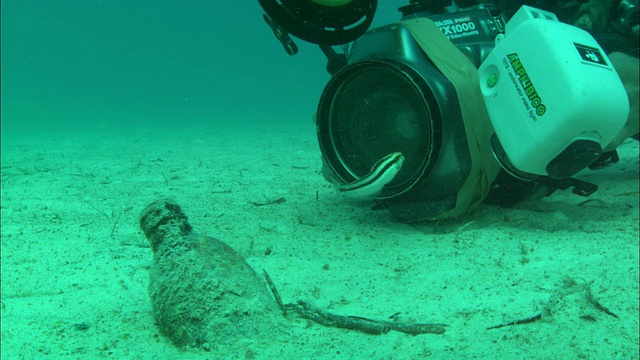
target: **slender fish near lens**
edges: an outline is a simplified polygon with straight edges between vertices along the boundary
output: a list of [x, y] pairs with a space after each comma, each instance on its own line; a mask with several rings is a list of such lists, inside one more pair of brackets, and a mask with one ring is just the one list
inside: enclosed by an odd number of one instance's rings
[[349, 199], [364, 201], [373, 199], [379, 195], [385, 185], [392, 181], [398, 174], [404, 162], [404, 156], [399, 152], [394, 152], [378, 160], [372, 167], [368, 174], [352, 183], [344, 184], [338, 186], [338, 190], [344, 194]]

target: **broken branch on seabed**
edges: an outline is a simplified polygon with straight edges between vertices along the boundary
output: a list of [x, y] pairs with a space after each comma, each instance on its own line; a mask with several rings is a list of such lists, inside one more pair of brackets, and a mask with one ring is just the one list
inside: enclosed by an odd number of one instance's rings
[[378, 320], [355, 316], [346, 316], [329, 313], [311, 305], [303, 301], [299, 301], [295, 304], [287, 304], [283, 306], [288, 310], [294, 311], [303, 318], [314, 321], [326, 326], [342, 328], [353, 330], [375, 335], [385, 334], [392, 330], [413, 335], [426, 334], [444, 334], [446, 324], [420, 323], [402, 323], [390, 321]]
[[322, 310], [304, 301], [297, 301], [297, 303], [283, 304], [281, 297], [275, 285], [264, 268], [263, 273], [276, 302], [283, 313], [285, 317], [289, 311], [293, 311], [301, 317], [318, 323], [326, 326], [342, 328], [376, 335], [385, 334], [392, 330], [413, 335], [426, 334], [443, 334], [447, 325], [435, 323], [405, 323], [390, 321], [378, 320], [357, 316], [346, 316], [333, 314]]

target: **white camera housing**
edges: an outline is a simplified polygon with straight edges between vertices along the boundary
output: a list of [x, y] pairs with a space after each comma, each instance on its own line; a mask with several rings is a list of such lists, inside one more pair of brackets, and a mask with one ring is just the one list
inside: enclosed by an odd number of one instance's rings
[[496, 37], [496, 46], [479, 68], [480, 86], [495, 132], [492, 144], [495, 156], [503, 167], [513, 175], [524, 179], [542, 175], [558, 179], [567, 178], [589, 165], [601, 155], [603, 149], [623, 127], [629, 114], [629, 101], [622, 82], [605, 53], [591, 35], [582, 29], [559, 22], [555, 14], [523, 5], [506, 25], [505, 34]]

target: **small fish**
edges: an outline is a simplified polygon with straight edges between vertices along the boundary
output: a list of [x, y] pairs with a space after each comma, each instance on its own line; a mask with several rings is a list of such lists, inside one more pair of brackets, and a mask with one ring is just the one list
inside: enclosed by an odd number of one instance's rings
[[361, 201], [374, 199], [382, 190], [384, 186], [393, 180], [400, 170], [404, 161], [404, 156], [399, 152], [394, 152], [378, 160], [372, 167], [368, 174], [352, 183], [338, 185], [338, 190], [343, 193], [347, 198]]

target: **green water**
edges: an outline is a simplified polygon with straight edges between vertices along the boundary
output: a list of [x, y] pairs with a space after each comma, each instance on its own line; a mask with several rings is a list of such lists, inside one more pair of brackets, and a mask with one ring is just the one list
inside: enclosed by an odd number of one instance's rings
[[36, 129], [89, 127], [93, 125], [120, 127], [124, 126], [205, 123], [219, 121], [258, 123], [284, 121], [310, 121], [321, 92], [329, 76], [324, 69], [325, 60], [319, 48], [298, 41], [301, 51], [294, 58], [287, 55], [262, 19], [262, 12], [257, 2], [192, 0], [187, 2], [175, 0], [153, 1], [96, 0], [86, 1], [9, 0], [2, 2], [2, 124], [4, 129]]

